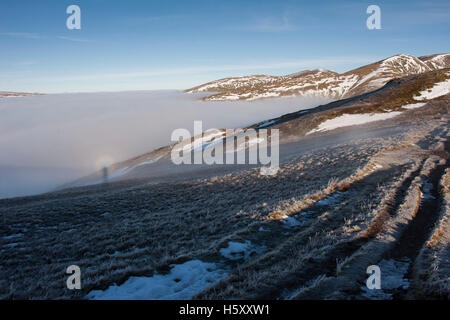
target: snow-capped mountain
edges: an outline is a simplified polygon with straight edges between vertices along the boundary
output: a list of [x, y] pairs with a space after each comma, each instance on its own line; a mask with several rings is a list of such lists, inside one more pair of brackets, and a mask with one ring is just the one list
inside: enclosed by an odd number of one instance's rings
[[206, 100], [254, 100], [264, 98], [287, 96], [317, 96], [326, 97], [336, 100], [350, 97], [375, 90], [380, 88], [392, 79], [450, 67], [450, 54], [437, 54], [418, 58], [408, 54], [401, 54], [340, 74], [329, 70], [319, 69], [300, 72], [284, 76], [276, 76], [258, 75], [226, 78], [214, 81], [186, 90], [187, 93], [204, 92], [209, 92], [213, 94], [204, 98]]
[[449, 67], [450, 63], [450, 54], [433, 54], [435, 55], [431, 55], [420, 57], [419, 59], [429, 66], [436, 69], [446, 68]]

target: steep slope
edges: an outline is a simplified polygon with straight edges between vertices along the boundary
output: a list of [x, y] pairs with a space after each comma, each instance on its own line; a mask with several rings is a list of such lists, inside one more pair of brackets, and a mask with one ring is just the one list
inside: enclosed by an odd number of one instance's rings
[[418, 58], [421, 60], [430, 67], [435, 69], [448, 68], [450, 64], [450, 54], [435, 54], [433, 55], [423, 56]]
[[288, 114], [253, 125], [254, 128], [263, 127], [267, 128], [271, 127], [281, 129], [280, 136], [285, 138], [306, 135], [319, 128], [324, 123], [336, 119], [342, 120], [347, 115], [387, 115], [408, 110], [422, 107], [432, 101], [444, 100], [450, 95], [450, 73], [449, 69], [438, 70], [405, 77], [401, 79], [392, 80], [380, 89], [353, 97], [337, 101], [311, 109]]
[[310, 70], [284, 76], [271, 76], [261, 75], [227, 78], [214, 81], [186, 90], [187, 93], [204, 92], [211, 92], [213, 95], [203, 98], [207, 100], [254, 100], [264, 98], [287, 96], [319, 96], [326, 97], [336, 100], [343, 99], [378, 89], [393, 79], [450, 67], [450, 54], [444, 54], [434, 55], [417, 58], [411, 55], [401, 54], [341, 74], [331, 71], [322, 69]]
[[[254, 124], [244, 129], [276, 128], [280, 130], [280, 144], [301, 140], [311, 135], [320, 135], [336, 129], [383, 120], [405, 116], [410, 110], [423, 108], [434, 103], [438, 103], [444, 114], [448, 108], [448, 97], [450, 93], [450, 68], [412, 75], [399, 79], [392, 80], [380, 89], [306, 110], [302, 110]], [[172, 164], [170, 159], [172, 150], [183, 150], [187, 152], [193, 151], [195, 146], [193, 142], [200, 137], [194, 137], [189, 140], [185, 140], [150, 152], [138, 157], [116, 164], [108, 168], [109, 178], [112, 181], [151, 177], [155, 179], [164, 175], [166, 180], [169, 175], [190, 174], [196, 170], [210, 171], [216, 174], [221, 170], [229, 170], [223, 166], [222, 168], [206, 166], [177, 166]], [[202, 144], [196, 147], [204, 149], [228, 137], [226, 131], [224, 129], [204, 133]], [[97, 172], [80, 180], [68, 186], [79, 186], [103, 183], [102, 172]]]
[[[377, 91], [323, 106], [287, 121], [270, 124], [296, 137], [297, 141], [280, 145], [280, 171], [274, 176], [262, 176], [258, 168], [213, 167], [209, 177], [202, 172], [188, 176], [183, 168], [173, 172], [180, 180], [174, 182], [169, 175], [157, 177], [170, 162], [162, 160], [137, 167], [139, 161], [147, 162], [166, 153], [164, 148], [122, 164], [134, 169], [123, 175], [129, 180], [65, 190], [31, 197], [0, 200], [0, 248], [2, 259], [0, 271], [0, 299], [80, 299], [102, 297], [101, 293], [116, 292], [108, 298], [124, 297], [123, 292], [142, 299], [155, 298], [155, 294], [179, 292], [195, 288], [196, 295], [182, 296], [191, 299], [371, 299], [380, 296], [385, 299], [422, 298], [449, 298], [448, 178], [441, 177], [448, 164], [450, 147], [448, 143], [450, 94], [443, 95], [417, 102], [414, 98], [448, 80], [448, 69], [394, 80]], [[394, 110], [403, 114], [386, 121], [305, 135], [310, 128], [303, 128], [314, 118], [328, 119], [348, 113], [381, 113]], [[368, 265], [379, 265], [383, 276], [394, 277], [400, 285], [386, 287], [382, 277], [383, 291], [368, 293], [364, 286]], [[68, 265], [78, 265], [84, 270], [81, 290], [66, 290], [67, 274], [54, 270], [66, 270]], [[157, 278], [164, 280], [162, 286], [151, 286]], [[418, 103], [427, 103], [422, 107], [410, 107]], [[213, 131], [210, 136], [221, 134]]]

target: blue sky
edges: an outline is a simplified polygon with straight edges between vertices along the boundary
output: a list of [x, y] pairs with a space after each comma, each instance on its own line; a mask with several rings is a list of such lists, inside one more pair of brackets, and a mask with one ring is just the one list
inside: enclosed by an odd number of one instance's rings
[[[299, 1], [229, 0], [225, 1], [169, 0], [160, 1], [144, 0], [1, 0], [0, 5], [0, 91], [62, 92], [139, 90], [150, 89], [182, 89], [225, 76], [252, 74], [287, 74], [306, 69], [326, 68], [341, 72], [399, 53], [409, 53], [417, 56], [435, 53], [450, 52], [450, 2], [446, 0], [416, 1], [345, 1]], [[382, 30], [367, 30], [366, 25], [366, 9], [371, 3], [381, 7]], [[67, 30], [66, 25], [66, 8], [73, 3], [81, 7], [81, 30]]]

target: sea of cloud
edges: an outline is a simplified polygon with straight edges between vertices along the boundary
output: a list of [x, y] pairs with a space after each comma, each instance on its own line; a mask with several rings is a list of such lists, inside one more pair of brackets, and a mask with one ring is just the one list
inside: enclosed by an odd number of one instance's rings
[[186, 94], [180, 91], [137, 91], [131, 92], [54, 94], [26, 97], [4, 98], [0, 99], [0, 198], [27, 195], [49, 191], [58, 186], [92, 172], [97, 169], [100, 161], [118, 162], [144, 153], [169, 143], [172, 131], [177, 128], [185, 128], [193, 132], [193, 120], [203, 120], [204, 131], [211, 128], [239, 128], [290, 112], [313, 107], [329, 101], [322, 98], [304, 98], [294, 97], [254, 101], [210, 102], [200, 101], [201, 94]]

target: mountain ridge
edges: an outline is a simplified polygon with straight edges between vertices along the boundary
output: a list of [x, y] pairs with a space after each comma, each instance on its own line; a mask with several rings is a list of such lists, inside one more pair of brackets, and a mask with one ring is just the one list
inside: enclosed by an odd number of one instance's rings
[[266, 98], [289, 96], [304, 96], [308, 97], [315, 96], [327, 97], [333, 100], [340, 100], [378, 89], [393, 79], [450, 67], [450, 53], [443, 53], [417, 57], [406, 54], [398, 54], [376, 62], [342, 73], [338, 73], [330, 70], [322, 69], [306, 70], [282, 76], [260, 75], [253, 75], [237, 77], [229, 77], [216, 80], [185, 90], [186, 93], [209, 92], [212, 94], [201, 99], [212, 101], [245, 100], [249, 101]]

